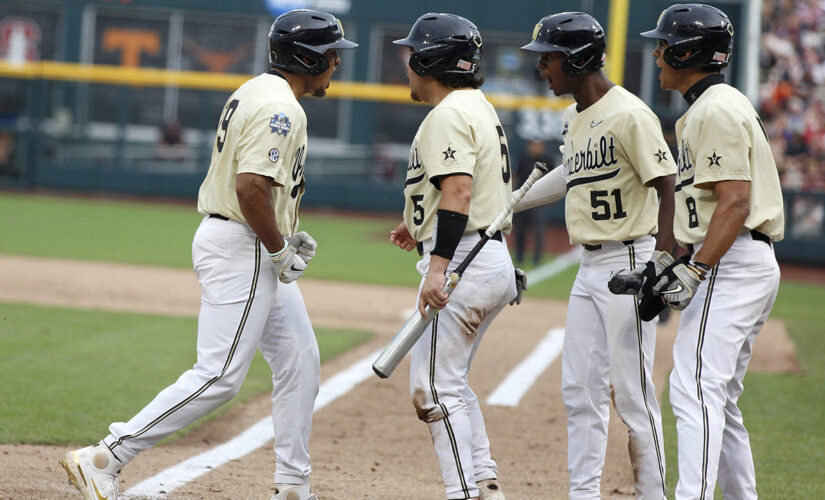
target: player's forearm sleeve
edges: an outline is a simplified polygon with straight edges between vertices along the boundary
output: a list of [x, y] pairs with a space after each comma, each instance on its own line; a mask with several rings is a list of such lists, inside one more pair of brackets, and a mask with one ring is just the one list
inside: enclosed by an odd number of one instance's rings
[[554, 202], [564, 197], [566, 190], [566, 185], [562, 171], [561, 164], [539, 179], [526, 193], [516, 206], [515, 213], [539, 206]]

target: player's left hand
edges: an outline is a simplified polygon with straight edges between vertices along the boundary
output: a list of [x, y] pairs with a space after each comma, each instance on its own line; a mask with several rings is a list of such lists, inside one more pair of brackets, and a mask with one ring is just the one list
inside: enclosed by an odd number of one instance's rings
[[427, 305], [439, 310], [444, 308], [448, 302], [448, 296], [444, 291], [446, 281], [446, 277], [443, 272], [434, 272], [431, 268], [426, 277], [419, 296], [419, 301], [418, 305], [419, 311], [424, 318], [425, 314], [425, 309]]
[[515, 298], [508, 303], [512, 306], [520, 304], [522, 301], [523, 290], [527, 290], [527, 280], [526, 273], [522, 270], [518, 268], [515, 268], [515, 281], [517, 294]]
[[307, 263], [308, 263], [314, 258], [317, 247], [317, 242], [307, 233], [302, 231], [285, 238], [289, 245], [295, 247], [299, 256]]
[[390, 232], [390, 242], [395, 245], [407, 251], [410, 251], [416, 248], [417, 242], [411, 235], [405, 223], [403, 222]]
[[679, 311], [684, 310], [693, 298], [700, 284], [705, 278], [705, 270], [689, 261], [688, 255], [686, 255], [667, 268], [657, 277], [657, 281], [652, 290], [654, 294], [659, 296], [671, 309]]

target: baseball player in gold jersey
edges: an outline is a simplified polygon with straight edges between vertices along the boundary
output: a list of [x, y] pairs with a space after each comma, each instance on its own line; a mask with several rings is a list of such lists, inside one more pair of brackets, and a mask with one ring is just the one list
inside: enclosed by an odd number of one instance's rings
[[602, 71], [605, 46], [604, 32], [598, 22], [588, 14], [567, 12], [545, 17], [535, 26], [531, 42], [522, 49], [540, 54], [538, 69], [556, 95], [572, 94], [576, 102], [563, 112], [563, 164], [538, 181], [517, 206], [517, 211], [565, 197], [566, 224], [571, 243], [583, 244], [584, 255], [570, 296], [562, 356], [562, 396], [568, 413], [568, 465], [570, 476], [569, 499], [598, 499], [606, 448], [610, 400], [628, 429], [629, 447], [637, 499], [665, 499], [665, 470], [660, 411], [652, 378], [656, 325], [641, 321], [634, 297], [611, 294], [606, 285], [612, 274], [621, 270], [638, 268], [651, 258], [655, 265], [672, 259], [668, 253], [675, 246], [672, 233], [674, 163], [669, 154], [658, 119], [642, 101], [607, 78]]
[[336, 51], [357, 46], [344, 38], [339, 21], [327, 13], [300, 10], [285, 13], [273, 22], [269, 36], [271, 70], [246, 82], [229, 97], [219, 121], [210, 167], [199, 193], [197, 210], [205, 216], [193, 239], [193, 264], [202, 288], [202, 304], [198, 322], [197, 363], [130, 420], [111, 424], [110, 433], [97, 445], [69, 452], [60, 460], [71, 480], [88, 500], [116, 499], [119, 470], [139, 453], [230, 400], [239, 390], [256, 350], [260, 350], [273, 371], [272, 415], [274, 427], [276, 463], [274, 500], [318, 500], [309, 490], [310, 460], [308, 448], [314, 402], [320, 385], [319, 349], [296, 281], [316, 252], [316, 243], [306, 232], [298, 232], [297, 208], [304, 191], [303, 171], [307, 145], [306, 116], [297, 99], [306, 94], [322, 96], [340, 60]]
[[[416, 267], [422, 276], [418, 305], [423, 315], [426, 304], [440, 310], [430, 327], [412, 348], [410, 380], [412, 401], [420, 419], [427, 423], [441, 468], [447, 499], [503, 500], [496, 463], [492, 459], [479, 403], [467, 380], [470, 365], [484, 333], [499, 311], [517, 296], [514, 269], [502, 234], [498, 231], [474, 258], [449, 300], [443, 291], [446, 272], [454, 269], [467, 255], [485, 230], [504, 209], [512, 194], [511, 177], [506, 138], [495, 111], [479, 89], [483, 79], [478, 73], [483, 41], [476, 27], [466, 19], [450, 14], [426, 14], [417, 20], [407, 37], [394, 43], [411, 48], [408, 73], [412, 98], [434, 106], [419, 128], [412, 144], [404, 192], [405, 199], [404, 222], [391, 232], [390, 242], [409, 251], [418, 245], [422, 258]], [[509, 219], [502, 228], [508, 233], [511, 223]]]
[[641, 34], [659, 41], [653, 54], [660, 69], [661, 88], [680, 91], [690, 106], [676, 124], [679, 153], [674, 232], [678, 243], [690, 252], [658, 277], [654, 288], [673, 309], [683, 310], [673, 351], [674, 367], [670, 377], [670, 399], [677, 421], [679, 478], [675, 493], [676, 499], [712, 499], [717, 480], [726, 499], [757, 499], [756, 481], [748, 434], [737, 404], [754, 339], [766, 321], [778, 291], [780, 274], [771, 244], [784, 236], [783, 203], [779, 179], [762, 122], [748, 99], [725, 81], [719, 71], [729, 63], [733, 41], [733, 28], [726, 14], [713, 7], [697, 4], [677, 4], [663, 11], [655, 29]]

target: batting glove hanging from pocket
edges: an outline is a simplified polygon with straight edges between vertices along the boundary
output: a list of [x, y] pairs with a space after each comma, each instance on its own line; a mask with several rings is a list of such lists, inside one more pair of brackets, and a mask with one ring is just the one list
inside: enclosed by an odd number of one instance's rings
[[299, 256], [297, 248], [285, 240], [285, 244], [284, 248], [277, 252], [268, 254], [275, 267], [276, 274], [281, 282], [285, 283], [289, 283], [297, 279], [302, 276], [307, 266], [306, 262]]
[[522, 301], [523, 290], [527, 290], [527, 280], [526, 273], [522, 270], [518, 268], [514, 268], [515, 270], [515, 281], [517, 294], [515, 298], [508, 303], [512, 306], [520, 304]]

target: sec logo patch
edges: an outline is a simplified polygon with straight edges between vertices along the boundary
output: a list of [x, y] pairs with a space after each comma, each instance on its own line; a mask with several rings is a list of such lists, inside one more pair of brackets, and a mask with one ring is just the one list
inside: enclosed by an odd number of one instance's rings
[[279, 151], [277, 148], [273, 148], [268, 152], [269, 160], [273, 163], [275, 163], [279, 161], [280, 155]]

